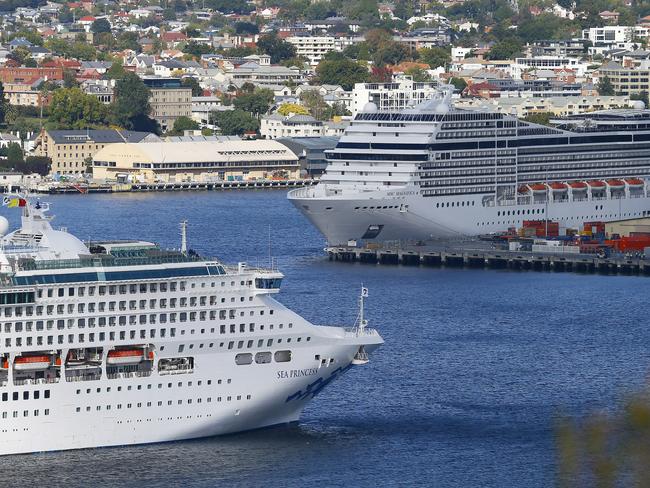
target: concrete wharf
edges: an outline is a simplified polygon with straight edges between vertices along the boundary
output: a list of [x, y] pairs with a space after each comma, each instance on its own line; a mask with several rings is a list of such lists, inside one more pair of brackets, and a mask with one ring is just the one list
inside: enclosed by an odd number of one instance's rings
[[427, 246], [416, 246], [399, 249], [382, 248], [376, 249], [336, 246], [326, 248], [329, 259], [333, 261], [366, 263], [371, 264], [434, 267], [482, 268], [545, 271], [594, 273], [609, 274], [629, 274], [650, 275], [650, 258], [621, 256], [602, 258], [592, 254], [544, 253], [487, 249], [438, 249]]
[[63, 183], [40, 185], [30, 190], [38, 193], [59, 194], [140, 192], [196, 191], [219, 191], [243, 189], [285, 189], [315, 185], [319, 180], [307, 179], [299, 179], [297, 180], [251, 180], [247, 181], [241, 180], [205, 182], [145, 183], [111, 184], [81, 184]]

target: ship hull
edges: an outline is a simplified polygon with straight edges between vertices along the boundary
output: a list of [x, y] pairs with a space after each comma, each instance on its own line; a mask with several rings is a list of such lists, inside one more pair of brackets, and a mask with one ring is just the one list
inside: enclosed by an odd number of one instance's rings
[[[298, 421], [306, 404], [327, 385], [351, 368], [351, 362], [361, 343], [369, 353], [383, 341], [376, 332], [361, 339], [352, 337], [316, 339], [313, 347], [294, 348], [291, 363], [236, 365], [231, 354], [217, 353], [197, 356], [194, 371], [190, 374], [159, 374], [154, 371], [150, 376], [86, 381], [29, 384], [15, 387], [5, 385], [2, 390], [15, 391], [22, 400], [24, 392], [30, 392], [30, 400], [12, 402], [11, 407], [17, 414], [10, 412], [2, 422], [2, 439], [0, 455], [165, 442], [235, 433]], [[33, 391], [49, 390], [48, 399], [41, 393], [39, 400], [34, 400]], [[315, 359], [316, 355], [326, 359], [326, 363]]]
[[290, 197], [292, 202], [326, 238], [329, 245], [346, 245], [351, 239], [371, 242], [404, 241], [457, 238], [505, 231], [512, 227], [520, 228], [525, 220], [545, 220], [556, 221], [566, 228], [580, 228], [584, 222], [597, 221], [605, 222], [650, 216], [650, 197], [643, 195], [635, 197], [564, 201], [556, 201], [498, 206], [484, 206], [479, 196], [423, 197], [413, 191], [378, 191], [337, 198], [312, 196]]

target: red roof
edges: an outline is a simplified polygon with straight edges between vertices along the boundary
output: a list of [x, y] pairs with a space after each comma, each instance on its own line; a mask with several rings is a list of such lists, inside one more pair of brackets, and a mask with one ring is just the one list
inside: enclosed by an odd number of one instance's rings
[[164, 42], [169, 42], [186, 40], [188, 38], [187, 37], [184, 33], [180, 32], [165, 32], [161, 34], [161, 40]]
[[96, 19], [95, 17], [91, 16], [84, 16], [79, 19], [80, 22], [85, 21], [95, 21]]

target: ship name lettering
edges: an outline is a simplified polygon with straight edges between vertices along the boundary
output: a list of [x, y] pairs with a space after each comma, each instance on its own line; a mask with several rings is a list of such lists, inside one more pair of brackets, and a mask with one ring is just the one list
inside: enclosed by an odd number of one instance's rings
[[308, 368], [306, 369], [286, 370], [282, 370], [277, 372], [277, 378], [280, 379], [296, 378], [308, 376], [316, 375], [318, 371], [316, 368]]

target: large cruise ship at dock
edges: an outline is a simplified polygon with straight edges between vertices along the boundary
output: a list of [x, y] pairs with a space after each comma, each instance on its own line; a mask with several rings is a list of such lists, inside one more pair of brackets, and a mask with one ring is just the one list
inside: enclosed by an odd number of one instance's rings
[[328, 166], [319, 183], [314, 187], [289, 191], [289, 199], [326, 237], [330, 245], [346, 244], [350, 241], [422, 240], [480, 235], [522, 226], [524, 220], [557, 220], [563, 228], [577, 228], [587, 221], [611, 221], [650, 215], [650, 110], [628, 109], [595, 112], [553, 121], [553, 127], [527, 122], [507, 114], [455, 109], [451, 103], [450, 90], [446, 89], [436, 98], [400, 112], [379, 111], [372, 102], [357, 114], [335, 148], [327, 153]]
[[83, 242], [66, 231], [53, 229], [47, 205], [12, 196], [4, 201], [22, 211], [21, 228], [8, 234], [8, 220], [0, 216], [0, 221], [0, 298], [0, 454], [9, 454], [170, 441], [236, 432], [297, 421], [307, 402], [353, 365], [368, 363], [368, 354], [384, 342], [377, 331], [366, 327], [362, 303], [368, 292], [363, 288], [357, 322], [353, 327], [315, 326], [275, 300], [283, 275], [275, 269], [251, 269], [243, 263], [231, 267], [186, 250], [185, 233], [180, 250], [165, 250], [150, 242], [138, 241]]

